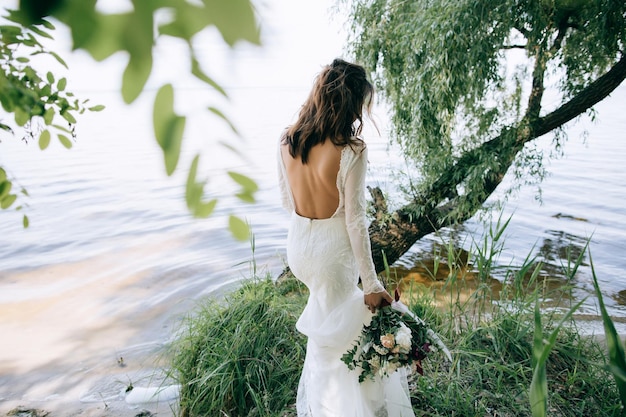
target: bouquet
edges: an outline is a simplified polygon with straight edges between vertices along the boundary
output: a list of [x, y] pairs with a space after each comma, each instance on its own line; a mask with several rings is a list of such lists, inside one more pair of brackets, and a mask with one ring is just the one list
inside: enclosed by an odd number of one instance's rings
[[342, 361], [352, 370], [360, 367], [359, 382], [363, 382], [368, 377], [372, 379], [376, 376], [386, 376], [390, 375], [399, 368], [408, 367], [417, 372], [423, 374], [421, 363], [427, 356], [440, 350], [444, 353], [448, 360], [452, 361], [449, 350], [434, 331], [421, 319], [409, 310], [407, 306], [400, 302], [396, 294], [396, 300], [378, 309], [377, 314], [373, 316], [370, 324], [364, 327], [354, 346], [342, 356]]

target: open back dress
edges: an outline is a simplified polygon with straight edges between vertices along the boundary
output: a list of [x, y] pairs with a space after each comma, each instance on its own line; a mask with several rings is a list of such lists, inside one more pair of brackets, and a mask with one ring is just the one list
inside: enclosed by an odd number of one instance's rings
[[[292, 273], [310, 289], [308, 301], [295, 327], [308, 338], [306, 355], [297, 393], [297, 417], [414, 417], [409, 396], [406, 373], [400, 369], [390, 376], [358, 382], [359, 369], [351, 370], [340, 359], [353, 345], [364, 325], [370, 322], [372, 314], [364, 303], [364, 294], [375, 293], [384, 290], [375, 273], [366, 221], [365, 178], [367, 167], [367, 147], [363, 144], [342, 148], [336, 186], [339, 192], [339, 204], [333, 216], [323, 219], [310, 219], [297, 213], [279, 144], [278, 161], [279, 182], [283, 205], [291, 214], [287, 240], [287, 261]], [[360, 276], [363, 289], [358, 286]]]

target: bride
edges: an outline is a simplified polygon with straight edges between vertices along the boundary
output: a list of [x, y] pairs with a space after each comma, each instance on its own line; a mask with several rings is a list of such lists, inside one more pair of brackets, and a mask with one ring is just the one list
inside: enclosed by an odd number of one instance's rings
[[[340, 357], [350, 348], [383, 300], [391, 302], [392, 298], [379, 281], [374, 268], [366, 220], [365, 181], [368, 150], [360, 135], [363, 124], [363, 109], [370, 113], [373, 89], [362, 66], [336, 58], [318, 74], [311, 92], [301, 109], [297, 121], [282, 134], [278, 151], [279, 181], [284, 207], [291, 212], [287, 241], [287, 262], [294, 275], [309, 288], [308, 302], [296, 324], [297, 329], [308, 338], [306, 355], [297, 394], [298, 417], [413, 417], [405, 372], [400, 370], [387, 377], [358, 382], [358, 370], [349, 370]], [[360, 277], [362, 289], [357, 285]]]

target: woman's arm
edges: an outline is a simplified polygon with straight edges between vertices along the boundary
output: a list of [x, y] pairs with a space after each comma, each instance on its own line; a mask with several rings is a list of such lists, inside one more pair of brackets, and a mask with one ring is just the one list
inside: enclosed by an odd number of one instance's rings
[[355, 158], [352, 164], [348, 169], [345, 182], [344, 197], [346, 224], [353, 252], [357, 262], [365, 296], [365, 302], [373, 312], [384, 299], [392, 301], [391, 297], [378, 279], [371, 254], [371, 245], [368, 232], [366, 218], [365, 179], [367, 168], [367, 162], [368, 150], [366, 146]]

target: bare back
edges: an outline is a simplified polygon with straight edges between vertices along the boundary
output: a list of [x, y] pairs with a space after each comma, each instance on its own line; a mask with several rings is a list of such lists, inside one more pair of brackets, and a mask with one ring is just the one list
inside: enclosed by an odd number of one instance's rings
[[337, 187], [337, 177], [340, 167], [342, 148], [336, 146], [328, 139], [322, 144], [316, 145], [310, 149], [307, 164], [303, 164], [300, 158], [292, 158], [286, 145], [281, 145], [281, 156], [286, 169], [287, 178], [295, 206], [295, 211], [301, 216], [313, 219], [324, 219], [332, 217], [339, 205], [339, 191]]

